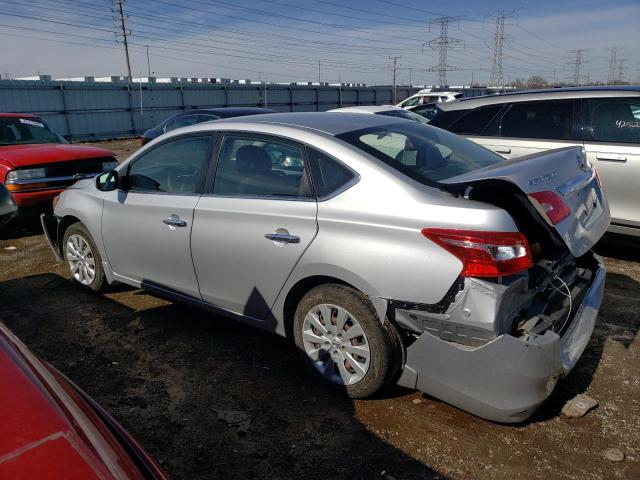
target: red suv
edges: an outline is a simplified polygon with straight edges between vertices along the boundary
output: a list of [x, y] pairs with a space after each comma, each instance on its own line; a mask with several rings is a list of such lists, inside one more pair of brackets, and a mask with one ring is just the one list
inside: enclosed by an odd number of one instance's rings
[[0, 113], [0, 180], [11, 193], [18, 208], [18, 215], [25, 215], [39, 207], [50, 206], [52, 198], [79, 179], [94, 176], [99, 173], [115, 168], [117, 162], [112, 151], [106, 149], [69, 144], [64, 138], [52, 130], [37, 116], [17, 113]]

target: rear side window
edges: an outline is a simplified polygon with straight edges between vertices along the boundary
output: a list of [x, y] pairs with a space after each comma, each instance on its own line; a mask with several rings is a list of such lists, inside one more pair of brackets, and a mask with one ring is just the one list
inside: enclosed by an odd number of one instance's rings
[[574, 105], [574, 100], [565, 100], [563, 101], [526, 102], [513, 103], [502, 117], [500, 124], [500, 136], [504, 137], [567, 140], [580, 140], [580, 136], [573, 131], [574, 119], [573, 115]]
[[186, 115], [173, 120], [169, 121], [165, 127], [165, 131], [168, 131], [179, 128], [192, 125], [199, 123], [204, 120], [200, 120], [201, 115]]
[[303, 147], [262, 136], [256, 137], [227, 135], [224, 140], [221, 148], [213, 191], [214, 194], [239, 196], [294, 197], [310, 198], [311, 194], [302, 148]]
[[[503, 107], [503, 105], [494, 105], [490, 106], [481, 107], [471, 111], [449, 127], [449, 130], [455, 133], [471, 135], [483, 135], [483, 133], [494, 118]], [[488, 132], [484, 135], [492, 135], [492, 132]]]
[[312, 175], [314, 187], [318, 198], [328, 197], [336, 194], [341, 191], [351, 183], [356, 177], [355, 173], [338, 161], [323, 153], [312, 148], [308, 148], [307, 151], [312, 168]]
[[586, 99], [587, 115], [590, 128], [587, 128], [587, 140], [612, 143], [640, 143], [640, 98], [608, 98], [606, 99]]

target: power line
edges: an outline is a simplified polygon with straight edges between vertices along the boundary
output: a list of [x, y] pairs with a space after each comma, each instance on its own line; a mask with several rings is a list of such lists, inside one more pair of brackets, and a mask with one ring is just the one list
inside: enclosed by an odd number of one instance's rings
[[447, 54], [449, 49], [452, 49], [459, 45], [465, 45], [462, 40], [448, 36], [448, 27], [451, 22], [458, 21], [460, 17], [441, 16], [430, 21], [429, 26], [434, 25], [439, 25], [440, 31], [439, 37], [433, 39], [423, 45], [429, 46], [433, 50], [439, 50], [439, 61], [438, 65], [427, 68], [427, 71], [438, 71], [438, 85], [443, 86], [447, 85], [446, 71], [460, 70], [447, 64]]

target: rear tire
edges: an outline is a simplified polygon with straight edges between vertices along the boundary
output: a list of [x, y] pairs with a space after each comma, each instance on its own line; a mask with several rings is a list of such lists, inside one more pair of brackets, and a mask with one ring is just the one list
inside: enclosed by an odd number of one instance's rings
[[303, 362], [310, 371], [326, 385], [345, 392], [350, 398], [363, 398], [371, 396], [381, 389], [398, 370], [399, 344], [393, 327], [387, 319], [381, 322], [367, 296], [353, 288], [336, 284], [325, 284], [311, 289], [300, 301], [296, 309], [293, 325], [295, 342]]
[[84, 288], [97, 292], [103, 291], [107, 284], [106, 279], [102, 265], [102, 260], [97, 247], [92, 237], [87, 229], [82, 223], [78, 222], [73, 224], [66, 229], [63, 239], [63, 257], [67, 262], [73, 280]]

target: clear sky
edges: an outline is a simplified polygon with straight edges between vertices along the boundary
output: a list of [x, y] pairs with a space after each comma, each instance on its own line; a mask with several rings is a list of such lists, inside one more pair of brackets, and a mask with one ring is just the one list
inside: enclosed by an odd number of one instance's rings
[[[124, 7], [130, 39], [133, 76], [147, 76], [147, 45], [151, 70], [155, 76], [250, 78], [284, 82], [293, 81], [336, 81], [390, 84], [392, 78], [390, 57], [399, 56], [399, 83], [430, 84], [437, 80], [437, 73], [427, 69], [439, 63], [438, 50], [429, 41], [440, 37], [440, 26], [432, 21], [442, 15], [455, 17], [449, 25], [448, 84], [457, 84], [488, 80], [492, 67], [496, 14], [506, 13], [503, 66], [505, 81], [537, 74], [551, 81], [572, 81], [575, 71], [575, 49], [584, 49], [581, 78], [607, 81], [612, 47], [618, 47], [617, 58], [623, 60], [623, 80], [640, 82], [640, 0], [591, 0], [489, 1], [453, 0], [445, 2], [401, 0], [125, 0]], [[123, 75], [126, 71], [122, 45], [116, 42], [111, 0], [0, 0], [0, 75], [16, 77], [43, 73], [59, 77]]]

